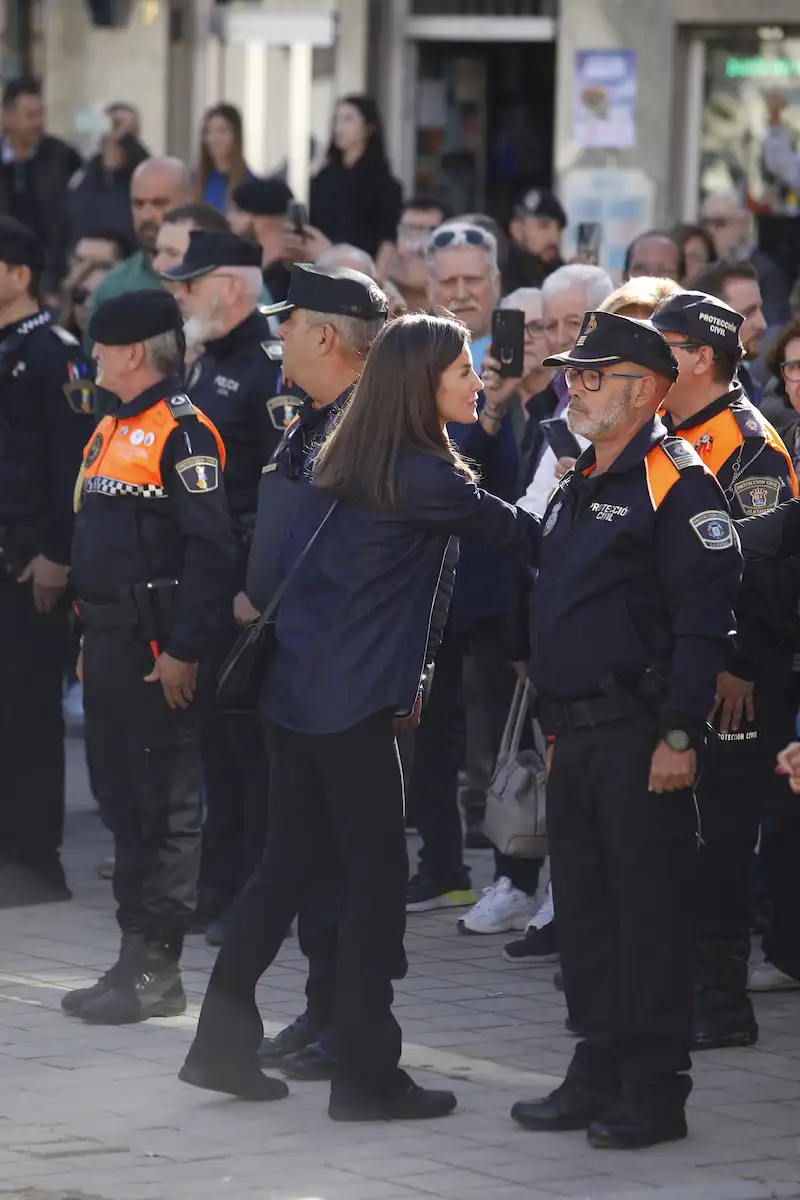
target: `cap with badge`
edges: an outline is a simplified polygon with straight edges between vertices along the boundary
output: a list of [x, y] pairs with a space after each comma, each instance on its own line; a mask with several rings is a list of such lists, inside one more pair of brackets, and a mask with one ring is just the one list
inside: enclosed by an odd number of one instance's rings
[[124, 293], [101, 302], [90, 319], [87, 332], [92, 341], [100, 345], [123, 346], [136, 344], [173, 330], [182, 332], [183, 320], [179, 306], [172, 295], [162, 290], [151, 289], [140, 291]]
[[284, 216], [293, 196], [291, 189], [283, 180], [276, 178], [253, 178], [242, 183], [232, 192], [232, 200], [235, 206], [244, 213], [259, 216]]
[[680, 334], [690, 340], [736, 354], [741, 350], [739, 332], [744, 320], [743, 316], [720, 299], [698, 291], [684, 291], [671, 296], [653, 315], [652, 322], [659, 332]]
[[587, 312], [574, 348], [570, 351], [548, 357], [543, 365], [581, 368], [606, 366], [622, 362], [629, 362], [645, 367], [674, 381], [678, 378], [678, 363], [668, 345], [651, 322], [603, 312]]
[[0, 261], [10, 266], [24, 265], [34, 269], [45, 267], [45, 252], [42, 242], [28, 226], [12, 217], [0, 217]]
[[566, 212], [558, 199], [553, 192], [546, 189], [533, 188], [526, 192], [515, 206], [515, 219], [523, 219], [527, 217], [532, 217], [557, 220], [563, 229], [567, 224]]
[[161, 273], [161, 278], [174, 282], [183, 282], [204, 276], [221, 267], [257, 267], [261, 270], [263, 253], [261, 248], [257, 243], [229, 232], [191, 231], [187, 252], [182, 262]]
[[293, 266], [286, 301], [261, 309], [268, 315], [296, 308], [353, 317], [366, 321], [386, 319], [388, 315], [389, 303], [385, 294], [370, 277], [358, 271], [347, 268], [323, 267], [312, 264], [298, 263]]

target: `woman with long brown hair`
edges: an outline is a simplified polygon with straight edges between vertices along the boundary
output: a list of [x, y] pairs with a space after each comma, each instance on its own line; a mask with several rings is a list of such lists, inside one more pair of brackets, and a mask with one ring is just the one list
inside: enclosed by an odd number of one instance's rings
[[472, 367], [466, 327], [452, 319], [419, 314], [397, 318], [378, 335], [351, 400], [318, 454], [292, 532], [284, 569], [293, 572], [278, 616], [276, 645], [266, 676], [261, 705], [270, 746], [270, 841], [261, 865], [238, 901], [208, 988], [195, 1040], [180, 1078], [199, 1086], [268, 1101], [286, 1094], [285, 1085], [261, 1074], [256, 1061], [263, 1028], [254, 999], [256, 983], [277, 954], [304, 894], [333, 845], [342, 881], [335, 1028], [337, 1057], [328, 1113], [336, 1121], [441, 1117], [456, 1106], [453, 1093], [419, 1089], [398, 1066], [402, 1036], [392, 1012], [392, 980], [406, 973], [403, 946], [407, 871], [402, 779], [394, 733], [419, 724], [423, 676], [439, 641], [449, 605], [459, 536], [475, 538], [482, 544], [515, 547], [528, 558], [528, 541], [538, 539], [538, 523], [520, 510], [481, 490], [447, 435], [447, 422], [476, 423], [480, 380]]
[[225, 213], [229, 196], [240, 184], [255, 177], [246, 164], [244, 157], [242, 115], [236, 107], [227, 103], [221, 103], [206, 111], [201, 128], [201, 141], [196, 188], [198, 200]]

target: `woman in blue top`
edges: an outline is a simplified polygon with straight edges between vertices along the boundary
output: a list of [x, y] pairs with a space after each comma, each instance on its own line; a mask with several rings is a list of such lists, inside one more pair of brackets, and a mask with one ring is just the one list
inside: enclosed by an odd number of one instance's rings
[[419, 314], [392, 321], [377, 337], [355, 392], [319, 452], [292, 530], [284, 570], [290, 569], [335, 501], [337, 505], [288, 587], [277, 622], [277, 644], [267, 671], [262, 701], [270, 748], [270, 840], [262, 863], [238, 902], [209, 984], [194, 1043], [180, 1076], [187, 1083], [257, 1099], [274, 1099], [287, 1093], [284, 1084], [259, 1073], [256, 1056], [263, 1030], [254, 997], [256, 984], [276, 955], [321, 860], [334, 846], [342, 881], [335, 1029], [338, 1058], [328, 1113], [340, 1121], [444, 1116], [456, 1105], [453, 1093], [419, 1089], [398, 1066], [402, 1033], [392, 1013], [392, 979], [404, 975], [405, 891], [407, 876], [402, 780], [394, 732], [419, 724], [423, 674], [431, 662], [447, 615], [459, 535], [484, 545], [514, 547], [526, 558], [539, 533], [536, 519], [477, 487], [472, 471], [448, 438], [447, 422], [476, 422], [480, 380], [472, 368], [466, 328], [455, 320]]
[[201, 143], [197, 176], [197, 191], [198, 199], [225, 214], [227, 208], [229, 195], [242, 183], [255, 177], [244, 160], [242, 118], [238, 109], [231, 104], [221, 103], [209, 109], [204, 116], [201, 128]]

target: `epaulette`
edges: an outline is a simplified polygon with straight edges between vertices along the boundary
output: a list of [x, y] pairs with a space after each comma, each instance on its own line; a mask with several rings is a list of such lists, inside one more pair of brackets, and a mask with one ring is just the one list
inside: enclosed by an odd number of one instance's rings
[[64, 344], [70, 346], [79, 346], [78, 339], [61, 325], [53, 324], [49, 326], [52, 333]]
[[169, 398], [168, 402], [172, 415], [178, 419], [195, 415], [197, 410], [190, 400], [189, 396], [184, 393], [179, 393]]
[[750, 402], [743, 398], [733, 402], [730, 406], [730, 410], [744, 439], [758, 438], [765, 440], [767, 435], [764, 421], [760, 413]]
[[660, 447], [679, 471], [692, 467], [698, 466], [704, 469], [704, 465], [699, 455], [689, 443], [680, 437], [669, 436], [660, 443]]

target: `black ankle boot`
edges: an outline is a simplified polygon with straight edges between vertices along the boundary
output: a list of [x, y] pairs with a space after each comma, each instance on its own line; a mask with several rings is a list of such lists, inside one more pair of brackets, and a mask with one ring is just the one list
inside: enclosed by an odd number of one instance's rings
[[697, 949], [697, 956], [692, 1039], [692, 1049], [698, 1051], [709, 1049], [751, 1046], [757, 1042], [758, 1028], [751, 1001], [746, 989], [748, 961], [750, 949], [749, 938], [713, 942], [701, 941]]
[[78, 1015], [89, 1023], [114, 1025], [140, 1022], [154, 1016], [162, 1017], [180, 1015], [185, 1011], [187, 1003], [181, 980], [179, 967], [180, 943], [161, 939], [139, 937], [131, 955], [130, 965], [125, 978], [118, 979], [114, 986], [81, 1006]]
[[129, 972], [132, 954], [137, 943], [137, 934], [123, 931], [117, 960], [113, 965], [93, 986], [69, 991], [62, 997], [61, 1008], [70, 1015], [78, 1015], [84, 1004], [95, 999], [109, 991], [116, 985], [124, 980]]

